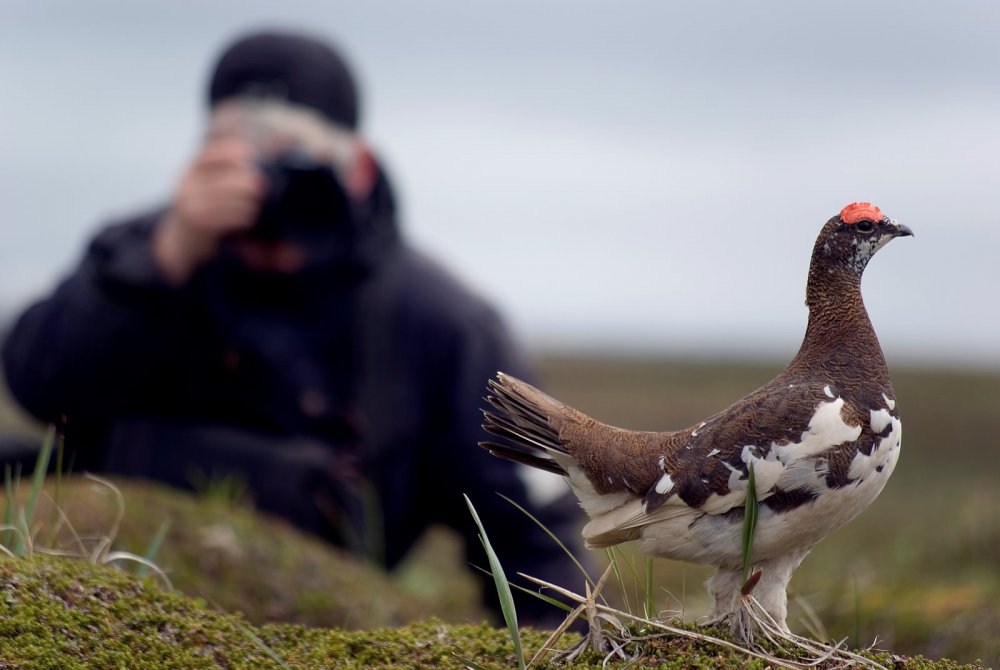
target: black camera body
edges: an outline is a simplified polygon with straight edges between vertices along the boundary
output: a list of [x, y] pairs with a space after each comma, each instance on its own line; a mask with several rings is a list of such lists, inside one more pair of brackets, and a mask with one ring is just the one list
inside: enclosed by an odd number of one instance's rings
[[295, 241], [309, 245], [350, 233], [352, 221], [350, 200], [333, 167], [317, 161], [303, 151], [289, 151], [268, 162], [258, 163], [258, 167], [267, 179], [268, 191], [262, 203], [259, 216], [251, 234], [259, 239]]

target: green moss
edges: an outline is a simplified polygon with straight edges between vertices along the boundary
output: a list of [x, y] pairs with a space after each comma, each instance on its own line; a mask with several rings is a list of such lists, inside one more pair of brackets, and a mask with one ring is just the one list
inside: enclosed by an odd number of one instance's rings
[[[142, 555], [164, 520], [170, 522], [168, 533], [154, 561], [167, 572], [174, 587], [188, 595], [200, 597], [223, 610], [241, 612], [253, 623], [276, 621], [331, 627], [364, 628], [399, 624], [433, 615], [452, 620], [476, 620], [483, 617], [473, 588], [443, 588], [415, 597], [379, 568], [297, 530], [282, 521], [255, 512], [249, 504], [228, 503], [215, 497], [192, 495], [148, 482], [114, 479], [125, 499], [125, 514], [113, 547]], [[36, 544], [78, 552], [76, 537], [101, 537], [113, 526], [118, 504], [110, 491], [80, 477], [68, 477], [56, 488], [52, 477], [47, 485], [48, 500], [41, 500], [35, 516]], [[69, 518], [73, 532], [65, 525], [55, 536], [51, 531], [59, 526], [56, 503]]]
[[255, 659], [261, 667], [269, 667], [265, 653], [240, 631], [240, 618], [215, 614], [189, 599], [165, 592], [113, 569], [96, 568], [79, 561], [38, 559], [0, 561], [0, 613], [0, 659], [10, 667], [63, 669], [106, 668], [216, 668], [222, 661]]
[[[465, 668], [462, 658], [490, 668], [508, 668], [515, 662], [507, 632], [484, 625], [448, 625], [434, 618], [402, 627], [362, 631], [311, 628], [290, 624], [270, 624], [257, 628], [239, 616], [214, 612], [194, 599], [163, 591], [149, 580], [141, 581], [114, 569], [92, 566], [81, 561], [38, 557], [34, 559], [0, 559], [0, 668], [69, 670], [99, 668], [142, 668], [146, 670], [220, 668], [238, 670], [282, 668], [272, 655], [277, 655], [287, 668], [437, 668], [442, 670]], [[680, 638], [665, 638], [650, 642], [642, 667], [671, 668], [766, 668], [766, 664], [706, 643]], [[963, 666], [947, 661], [935, 662], [882, 655], [879, 660], [893, 669], [956, 670]], [[523, 632], [524, 647], [531, 653], [542, 645], [548, 633], [528, 630]], [[587, 653], [572, 667], [587, 670], [601, 668], [602, 657]], [[580, 639], [569, 634], [559, 644], [564, 647]], [[620, 670], [626, 664], [616, 661], [606, 667]]]
[[[450, 627], [435, 619], [399, 629], [381, 629], [366, 633], [341, 630], [327, 630], [284, 624], [255, 629], [241, 617], [212, 611], [193, 599], [165, 592], [150, 581], [139, 581], [118, 570], [91, 566], [80, 561], [37, 557], [33, 559], [0, 559], [0, 667], [71, 669], [81, 668], [142, 668], [148, 670], [175, 668], [280, 668], [256, 637], [292, 667], [461, 667], [454, 653], [505, 666], [509, 653], [506, 635], [485, 625]], [[544, 633], [527, 633], [527, 639], [540, 646]]]

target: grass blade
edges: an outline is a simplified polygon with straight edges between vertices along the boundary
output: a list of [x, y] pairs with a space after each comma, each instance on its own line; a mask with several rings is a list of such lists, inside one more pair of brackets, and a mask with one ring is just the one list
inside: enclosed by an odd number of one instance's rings
[[469, 497], [463, 494], [471, 514], [479, 530], [479, 537], [486, 551], [494, 581], [496, 585], [502, 611], [514, 648], [520, 670], [525, 670], [525, 660], [518, 627], [516, 611], [511, 590], [498, 558], [489, 541], [484, 527]]
[[742, 576], [745, 589], [749, 576], [749, 572], [752, 561], [752, 546], [757, 522], [758, 504], [756, 492], [754, 467], [751, 461], [749, 468], [742, 542]]
[[631, 614], [632, 610], [629, 601], [628, 593], [625, 587], [623, 577], [617, 561], [618, 557], [623, 555], [619, 546], [615, 546], [604, 550], [612, 568], [626, 610]]
[[159, 551], [166, 537], [170, 527], [170, 519], [165, 519], [159, 527], [156, 533], [150, 542], [143, 557], [146, 563], [140, 563], [135, 572], [136, 576], [141, 577], [145, 577], [149, 571], [148, 565], [155, 564], [155, 558]]
[[[508, 583], [510, 587], [540, 600], [568, 612], [572, 611], [572, 607], [556, 599], [546, 595], [539, 590], [534, 590], [509, 581]], [[485, 575], [492, 577], [492, 573], [479, 566], [472, 564], [471, 567], [475, 570]]]
[[238, 621], [236, 627], [240, 630], [260, 649], [266, 654], [277, 664], [284, 670], [292, 670], [291, 666], [287, 664], [283, 658], [273, 649], [266, 644], [250, 627]]
[[465, 666], [471, 670], [494, 670], [477, 662], [454, 653], [452, 654], [462, 662]]
[[645, 615], [647, 619], [652, 619], [657, 613], [655, 609], [655, 605], [653, 591], [653, 580], [652, 557], [645, 554], [645, 596], [644, 605]]
[[61, 499], [63, 472], [65, 466], [64, 462], [65, 448], [64, 437], [58, 436], [56, 444], [56, 453], [55, 480], [54, 491], [55, 489], [54, 502], [58, 507], [61, 503]]
[[[19, 522], [23, 523], [25, 535], [30, 535], [30, 526], [32, 521], [37, 500], [45, 480], [56, 437], [56, 431], [54, 426], [50, 426], [46, 433], [42, 446], [35, 463], [31, 487], [26, 505], [21, 511]], [[14, 553], [20, 556], [25, 555], [27, 548], [25, 537], [19, 537], [15, 547]]]
[[30, 533], [30, 527], [23, 507], [19, 507], [17, 511], [17, 517], [15, 525], [18, 530], [18, 538], [16, 543], [14, 553], [19, 557], [31, 557], [33, 553], [32, 539]]
[[588, 572], [576, 557], [553, 532], [549, 530], [546, 526], [526, 509], [515, 501], [502, 494], [497, 494], [502, 498], [516, 508], [542, 529], [559, 547], [571, 560], [576, 566], [582, 574], [587, 582], [593, 587], [595, 584]]
[[32, 476], [32, 484], [25, 510], [25, 515], [28, 522], [30, 524], [41, 489], [47, 475], [48, 467], [56, 439], [56, 431], [54, 426], [50, 426], [46, 433], [42, 446], [37, 458]]
[[126, 561], [139, 564], [146, 567], [151, 570], [162, 580], [167, 591], [174, 591], [173, 585], [164, 571], [156, 565], [137, 555], [124, 551], [112, 551], [100, 556], [100, 562], [94, 564], [107, 565], [111, 565], [121, 561]]
[[[635, 562], [637, 556], [633, 553], [627, 557], [619, 545], [611, 548], [615, 552], [613, 562], [615, 567], [614, 571], [625, 602], [626, 609], [630, 614], [634, 614], [628, 600], [628, 595], [624, 586], [623, 578], [619, 571], [619, 561], [624, 562], [632, 577], [633, 589], [635, 600], [636, 612], [641, 606], [646, 608], [646, 597], [641, 597], [640, 593], [649, 576], [651, 584], [651, 573], [640, 575]], [[651, 571], [651, 556], [647, 565], [647, 569]]]
[[571, 612], [573, 608], [566, 604], [539, 591], [516, 584], [509, 584], [514, 588], [522, 592], [537, 598], [548, 604], [558, 608], [566, 612]]
[[[4, 466], [4, 482], [5, 502], [6, 506], [4, 518], [4, 524], [6, 528], [10, 529], [14, 527], [14, 512], [16, 500], [12, 470], [9, 463]], [[12, 535], [10, 530], [4, 530], [0, 544], [6, 547], [11, 541]]]

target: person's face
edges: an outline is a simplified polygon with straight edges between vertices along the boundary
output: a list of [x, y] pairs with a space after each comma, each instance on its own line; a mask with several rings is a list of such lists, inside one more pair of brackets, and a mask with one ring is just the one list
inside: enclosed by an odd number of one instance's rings
[[[236, 138], [248, 143], [260, 162], [272, 161], [290, 151], [303, 152], [318, 163], [332, 165], [351, 199], [363, 199], [370, 193], [374, 171], [369, 154], [356, 134], [330, 124], [320, 115], [312, 110], [282, 102], [235, 99], [221, 102], [213, 109], [210, 121], [208, 139], [223, 137]], [[231, 241], [231, 248], [242, 263], [255, 272], [289, 274], [302, 270], [309, 262], [309, 250], [293, 240], [264, 240], [249, 236], [241, 236]]]

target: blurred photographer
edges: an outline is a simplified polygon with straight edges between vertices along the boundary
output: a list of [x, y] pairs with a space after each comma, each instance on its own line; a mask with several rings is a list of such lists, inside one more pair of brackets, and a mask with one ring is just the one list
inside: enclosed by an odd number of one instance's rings
[[[188, 488], [199, 478], [235, 475], [247, 484], [257, 506], [327, 539], [393, 566], [431, 523], [445, 523], [465, 534], [472, 563], [486, 564], [460, 493], [471, 495], [510, 568], [557, 581], [567, 571], [565, 557], [533, 523], [494, 494], [528, 503], [529, 483], [514, 465], [491, 458], [475, 446], [482, 437], [479, 408], [485, 380], [500, 369], [530, 378], [531, 370], [494, 310], [434, 262], [401, 240], [390, 183], [360, 135], [357, 88], [343, 59], [322, 41], [296, 34], [260, 33], [240, 38], [223, 53], [210, 80], [208, 133], [166, 207], [110, 226], [96, 236], [78, 268], [50, 296], [23, 313], [4, 345], [3, 357], [8, 383], [15, 398], [40, 420], [62, 424], [75, 467], [149, 478]], [[564, 496], [560, 505], [534, 511], [549, 527], [569, 539], [575, 505]], [[524, 615], [538, 603], [528, 598]]]

